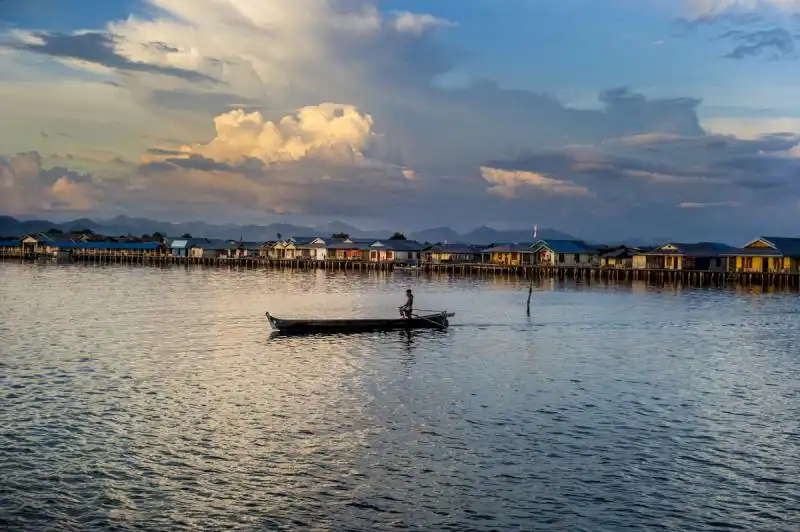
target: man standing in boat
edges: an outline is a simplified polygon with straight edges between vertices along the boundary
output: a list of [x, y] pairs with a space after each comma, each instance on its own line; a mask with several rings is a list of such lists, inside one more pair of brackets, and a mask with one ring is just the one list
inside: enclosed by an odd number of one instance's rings
[[409, 319], [412, 317], [413, 305], [414, 297], [411, 289], [407, 289], [406, 292], [407, 299], [405, 304], [400, 307], [401, 314], [405, 317]]

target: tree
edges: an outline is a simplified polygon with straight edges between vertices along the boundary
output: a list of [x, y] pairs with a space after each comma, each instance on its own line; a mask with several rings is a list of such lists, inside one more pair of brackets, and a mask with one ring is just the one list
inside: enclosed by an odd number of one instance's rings
[[165, 235], [159, 232], [154, 232], [152, 235], [152, 237], [154, 241], [163, 242]]
[[81, 234], [85, 235], [90, 236], [94, 235], [94, 233], [91, 229], [85, 228], [80, 228], [82, 229], [77, 229], [72, 232], [75, 234]]
[[406, 240], [406, 238], [403, 233], [399, 232], [395, 232], [389, 239], [390, 240]]
[[193, 236], [189, 233], [186, 233], [182, 234], [181, 238], [186, 239], [191, 239], [192, 237]]
[[334, 239], [340, 239], [344, 240], [345, 239], [349, 239], [350, 235], [348, 233], [342, 232], [338, 232], [340, 233], [334, 233], [331, 238]]
[[55, 235], [59, 235], [63, 234], [63, 231], [57, 228], [50, 228], [46, 233], [46, 234]]
[[282, 235], [279, 231], [276, 236], [277, 236], [277, 240], [282, 240]]

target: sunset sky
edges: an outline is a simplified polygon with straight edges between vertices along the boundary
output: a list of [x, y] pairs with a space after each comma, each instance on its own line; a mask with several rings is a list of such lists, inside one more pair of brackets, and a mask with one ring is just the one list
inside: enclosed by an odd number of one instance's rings
[[587, 238], [667, 236], [694, 240], [722, 239], [739, 244], [758, 234], [800, 235], [800, 72], [796, 42], [800, 37], [800, 0], [52, 0], [0, 0], [0, 214], [63, 220], [87, 216], [107, 218], [121, 214], [175, 221], [317, 223], [331, 220], [408, 230], [445, 225], [461, 230], [483, 224], [506, 227], [552, 227]]

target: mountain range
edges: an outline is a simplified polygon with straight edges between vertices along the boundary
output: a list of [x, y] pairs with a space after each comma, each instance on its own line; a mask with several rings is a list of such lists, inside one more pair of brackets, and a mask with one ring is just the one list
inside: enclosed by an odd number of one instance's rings
[[[249, 241], [262, 241], [276, 239], [279, 233], [282, 237], [295, 236], [329, 236], [336, 233], [347, 233], [350, 237], [373, 238], [387, 238], [392, 235], [392, 231], [369, 231], [338, 221], [313, 227], [276, 223], [265, 225], [208, 224], [204, 222], [182, 222], [176, 223], [121, 216], [108, 220], [94, 220], [83, 218], [61, 223], [44, 220], [21, 220], [8, 216], [0, 216], [0, 237], [17, 237], [30, 233], [45, 232], [51, 229], [57, 229], [66, 232], [87, 229], [99, 234], [110, 236], [152, 234], [156, 232], [172, 237], [188, 234], [197, 237], [232, 239], [243, 239]], [[407, 234], [406, 237], [420, 242], [439, 243], [489, 244], [495, 242], [528, 242], [533, 240], [532, 229], [500, 230], [485, 226], [480, 226], [462, 235], [449, 227], [437, 227]], [[554, 229], [543, 228], [538, 231], [538, 238], [549, 239], [576, 239], [576, 237]]]

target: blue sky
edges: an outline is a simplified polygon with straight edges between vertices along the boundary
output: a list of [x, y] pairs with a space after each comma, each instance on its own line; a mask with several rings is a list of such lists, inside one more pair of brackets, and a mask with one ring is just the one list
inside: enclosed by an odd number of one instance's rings
[[0, 0], [0, 133], [0, 211], [19, 216], [45, 216], [55, 219], [124, 214], [165, 219], [252, 222], [343, 219], [361, 225], [394, 226], [408, 230], [437, 225], [552, 226], [590, 239], [670, 235], [676, 238], [744, 240], [759, 232], [791, 233], [800, 201], [794, 178], [800, 168], [800, 105], [793, 89], [800, 80], [796, 54], [800, 0], [606, 0], [458, 0], [271, 0], [80, 0]]

